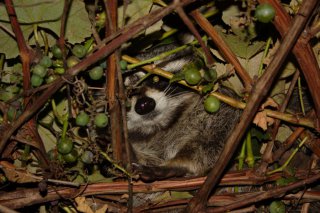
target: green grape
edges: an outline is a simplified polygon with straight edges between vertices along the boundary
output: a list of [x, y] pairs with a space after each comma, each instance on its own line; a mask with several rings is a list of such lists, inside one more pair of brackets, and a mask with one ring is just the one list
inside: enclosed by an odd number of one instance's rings
[[63, 160], [67, 163], [75, 163], [77, 161], [78, 157], [78, 153], [76, 149], [73, 149], [70, 153], [63, 155]]
[[211, 82], [217, 80], [217, 73], [215, 69], [211, 68], [210, 69], [205, 71], [204, 78], [206, 81]]
[[31, 77], [31, 84], [33, 87], [37, 87], [41, 85], [43, 82], [43, 78], [40, 76], [36, 74], [33, 74]]
[[72, 49], [72, 51], [73, 55], [79, 58], [83, 58], [86, 54], [87, 50], [86, 49], [83, 45], [79, 44], [76, 44]]
[[80, 60], [75, 56], [70, 56], [67, 60], [67, 67], [70, 68], [79, 63]]
[[94, 122], [97, 127], [100, 128], [106, 127], [108, 124], [108, 118], [106, 114], [102, 113], [98, 113], [95, 117]]
[[103, 77], [104, 71], [103, 73], [103, 68], [99, 66], [97, 66], [93, 68], [89, 71], [89, 75], [92, 80], [97, 80], [101, 79], [102, 75]]
[[67, 137], [66, 137], [62, 140], [61, 138], [59, 141], [57, 146], [58, 152], [62, 154], [66, 154], [70, 153], [73, 149], [73, 143], [71, 139]]
[[197, 69], [191, 68], [185, 70], [184, 77], [186, 81], [189, 85], [195, 85], [199, 83], [201, 79], [202, 78], [200, 73]]
[[39, 63], [41, 65], [47, 68], [51, 66], [52, 66], [53, 63], [49, 56], [43, 56]]
[[273, 19], [275, 16], [275, 9], [272, 7], [273, 6], [267, 3], [263, 3], [265, 4], [261, 4], [256, 8], [255, 12], [255, 16], [257, 19], [259, 21], [263, 23], [268, 23], [273, 20]]
[[56, 75], [51, 75], [46, 78], [46, 82], [47, 84], [51, 83], [57, 79], [59, 77]]
[[54, 73], [61, 75], [65, 73], [65, 69], [61, 67], [57, 67], [54, 69]]
[[41, 77], [42, 78], [46, 76], [47, 72], [47, 68], [42, 65], [38, 64], [34, 66], [32, 70], [33, 74], [35, 74]]
[[220, 107], [220, 102], [218, 98], [217, 100], [217, 98], [213, 96], [210, 96], [206, 98], [204, 102], [204, 107], [207, 112], [212, 113], [216, 112], [218, 111]]
[[93, 161], [93, 157], [94, 157], [92, 152], [87, 150], [81, 155], [81, 161], [86, 164], [91, 164]]
[[82, 127], [87, 125], [89, 121], [89, 115], [85, 112], [83, 111], [79, 113], [76, 118], [76, 123], [78, 126], [82, 126]]
[[51, 51], [54, 57], [58, 59], [62, 59], [63, 56], [62, 53], [61, 49], [56, 45], [54, 45], [51, 49]]
[[63, 61], [59, 59], [53, 61], [53, 65], [54, 67], [58, 67], [61, 68], [62, 67], [63, 69]]

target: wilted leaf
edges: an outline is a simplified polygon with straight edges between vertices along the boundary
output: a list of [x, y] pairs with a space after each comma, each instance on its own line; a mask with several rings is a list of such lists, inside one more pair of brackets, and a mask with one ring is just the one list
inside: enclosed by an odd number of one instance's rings
[[75, 200], [77, 207], [76, 207], [78, 211], [86, 213], [103, 213], [107, 212], [108, 206], [109, 205], [103, 205], [101, 208], [92, 210], [93, 209], [89, 206], [97, 206], [94, 203], [90, 202], [89, 203], [85, 197], [76, 197]]
[[224, 62], [225, 62], [225, 60], [221, 54], [220, 53], [220, 52], [212, 48], [210, 48], [211, 53], [220, 60]]
[[94, 213], [92, 209], [90, 207], [86, 202], [86, 198], [84, 197], [77, 197], [76, 196], [75, 201], [77, 205], [77, 207], [76, 207], [78, 211], [83, 212], [90, 213]]
[[19, 183], [23, 183], [40, 182], [38, 181], [42, 179], [41, 178], [34, 175], [25, 170], [16, 168], [12, 165], [5, 162], [1, 162], [1, 169], [5, 174], [9, 181]]
[[272, 125], [274, 123], [274, 119], [267, 116], [266, 112], [264, 111], [260, 111], [262, 112], [258, 112], [255, 117], [253, 121], [254, 125], [255, 124], [264, 130], [267, 130], [268, 125]]
[[278, 105], [273, 99], [269, 98], [268, 97], [267, 101], [266, 101], [262, 104], [261, 109], [266, 109], [264, 108], [268, 107], [278, 108]]

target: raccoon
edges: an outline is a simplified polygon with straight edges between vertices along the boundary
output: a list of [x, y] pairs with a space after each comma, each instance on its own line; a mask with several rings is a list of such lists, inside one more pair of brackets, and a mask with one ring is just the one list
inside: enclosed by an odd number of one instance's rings
[[[155, 80], [152, 76], [148, 78], [138, 87], [129, 92], [131, 107], [127, 112], [128, 139], [133, 149], [133, 167], [143, 180], [148, 181], [163, 179], [171, 177], [192, 176], [203, 176], [214, 166], [224, 146], [225, 141], [232, 129], [238, 121], [240, 114], [239, 110], [223, 103], [217, 113], [210, 114], [205, 111], [203, 105], [203, 97], [199, 94], [178, 84], [169, 84], [168, 80], [160, 77]], [[190, 49], [171, 56], [164, 60], [157, 62], [157, 66], [171, 72], [176, 72], [182, 69], [183, 65], [193, 60], [195, 56]], [[159, 47], [137, 57], [143, 59], [148, 58], [175, 47], [175, 45], [168, 45]], [[127, 77], [125, 82], [126, 86], [134, 85], [142, 76], [141, 72]], [[221, 87], [219, 92], [235, 97], [234, 93], [228, 89]]]

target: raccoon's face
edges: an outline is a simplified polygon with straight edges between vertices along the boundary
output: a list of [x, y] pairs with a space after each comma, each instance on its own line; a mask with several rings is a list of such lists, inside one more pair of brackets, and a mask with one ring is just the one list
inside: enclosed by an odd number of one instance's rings
[[174, 122], [181, 112], [183, 110], [184, 104], [190, 95], [190, 93], [180, 86], [176, 85], [170, 85], [168, 81], [164, 79], [160, 78], [155, 81], [150, 77], [146, 79], [140, 87], [131, 91], [130, 99], [131, 105], [130, 109], [127, 113], [127, 124], [129, 133], [143, 135], [145, 136], [153, 134], [160, 130], [164, 130], [171, 127], [169, 126]]

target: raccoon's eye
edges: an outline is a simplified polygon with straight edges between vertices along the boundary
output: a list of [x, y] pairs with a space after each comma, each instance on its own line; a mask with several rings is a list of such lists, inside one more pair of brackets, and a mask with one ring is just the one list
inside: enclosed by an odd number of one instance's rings
[[156, 105], [156, 104], [155, 100], [149, 97], [145, 96], [143, 96], [138, 99], [135, 105], [135, 110], [138, 114], [143, 115], [147, 114], [154, 110]]

